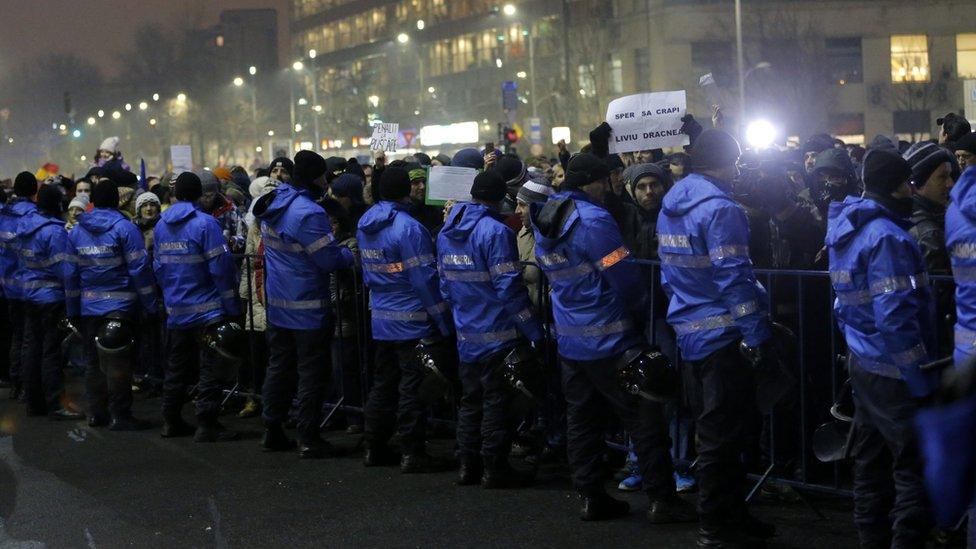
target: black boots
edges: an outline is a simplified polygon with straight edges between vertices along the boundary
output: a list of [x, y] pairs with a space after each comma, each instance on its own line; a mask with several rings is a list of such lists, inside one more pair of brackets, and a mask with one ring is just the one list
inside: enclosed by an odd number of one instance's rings
[[696, 522], [698, 519], [697, 511], [693, 505], [674, 495], [669, 497], [652, 499], [646, 516], [651, 524], [666, 524]]
[[211, 418], [198, 418], [198, 426], [194, 435], [194, 442], [222, 442], [235, 440], [239, 437], [238, 433], [227, 429], [217, 421], [216, 417]]
[[456, 485], [463, 486], [477, 485], [482, 481], [483, 467], [480, 456], [461, 456], [458, 477], [456, 481]]
[[394, 452], [386, 445], [366, 446], [366, 448], [363, 462], [365, 467], [369, 467], [392, 466], [397, 465], [400, 461], [400, 456]]
[[593, 521], [608, 520], [625, 516], [629, 513], [630, 507], [627, 502], [615, 499], [605, 493], [601, 493], [593, 496], [583, 496], [583, 506], [580, 514], [580, 518], [585, 521]]
[[267, 427], [263, 436], [261, 446], [263, 450], [268, 452], [287, 451], [291, 450], [295, 448], [295, 442], [288, 438], [285, 433], [283, 427], [280, 425], [272, 425]]
[[164, 423], [160, 434], [162, 438], [172, 438], [189, 436], [194, 434], [195, 428], [190, 425], [179, 415], [164, 417]]

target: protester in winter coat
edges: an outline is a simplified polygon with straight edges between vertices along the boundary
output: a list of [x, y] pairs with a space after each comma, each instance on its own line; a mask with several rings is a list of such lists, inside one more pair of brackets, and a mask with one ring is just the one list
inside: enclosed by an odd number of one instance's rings
[[87, 195], [77, 196], [70, 201], [65, 216], [65, 229], [69, 231], [73, 229], [77, 223], [79, 216], [86, 211], [90, 204], [87, 193]]
[[670, 175], [657, 164], [635, 164], [624, 171], [624, 180], [635, 202], [640, 222], [634, 238], [634, 253], [637, 258], [644, 259], [657, 259], [657, 241], [656, 224], [664, 196], [673, 185]]
[[160, 217], [161, 204], [159, 198], [154, 194], [150, 192], [144, 192], [137, 197], [135, 204], [135, 208], [137, 215], [134, 221], [136, 225], [142, 233], [147, 251], [152, 255], [154, 247], [153, 238], [153, 230]]
[[220, 192], [220, 183], [216, 176], [205, 170], [197, 174], [203, 185], [203, 194], [200, 199], [199, 207], [201, 211], [209, 214], [217, 220], [221, 228], [223, 234], [232, 253], [243, 253], [246, 237], [242, 218], [235, 204]]
[[535, 236], [531, 225], [530, 212], [531, 203], [545, 203], [553, 193], [553, 189], [544, 178], [527, 180], [519, 190], [517, 195], [515, 212], [523, 225], [517, 233], [517, 243], [519, 255], [519, 260], [522, 266], [522, 278], [527, 288], [529, 296], [535, 310], [539, 312], [541, 296], [540, 289], [542, 274], [535, 257]]
[[948, 274], [950, 270], [950, 262], [945, 242], [945, 215], [953, 182], [951, 174], [955, 159], [949, 151], [931, 143], [923, 142], [911, 147], [903, 156], [912, 170], [912, 182], [915, 189], [911, 220], [913, 225], [909, 232], [916, 240], [920, 248], [927, 272], [931, 274]]

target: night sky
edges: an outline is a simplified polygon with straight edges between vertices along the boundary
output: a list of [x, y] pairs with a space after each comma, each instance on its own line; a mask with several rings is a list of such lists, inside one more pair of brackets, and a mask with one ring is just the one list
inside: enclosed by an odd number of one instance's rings
[[290, 50], [287, 31], [288, 9], [289, 0], [6, 0], [0, 0], [0, 70], [6, 71], [18, 68], [25, 61], [31, 61], [50, 53], [73, 53], [89, 60], [100, 66], [107, 77], [117, 76], [116, 62], [133, 45], [136, 28], [145, 23], [158, 22], [167, 30], [192, 27], [199, 28], [216, 24], [221, 10], [243, 8], [276, 8], [279, 15], [279, 52], [286, 59]]

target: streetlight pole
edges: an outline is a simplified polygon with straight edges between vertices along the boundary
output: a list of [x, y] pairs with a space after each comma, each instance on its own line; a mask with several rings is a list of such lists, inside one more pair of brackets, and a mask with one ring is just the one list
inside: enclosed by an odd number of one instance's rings
[[741, 128], [745, 122], [745, 86], [744, 59], [742, 35], [742, 23], [741, 0], [734, 0], [736, 38], [737, 62], [738, 85], [739, 97], [739, 124]]
[[535, 54], [534, 41], [535, 35], [534, 22], [529, 24], [529, 33], [527, 37], [529, 44], [529, 62], [530, 84], [532, 116], [532, 118], [538, 118], [537, 109], [536, 75], [535, 68]]
[[321, 148], [321, 142], [319, 120], [319, 112], [315, 108], [319, 106], [317, 97], [317, 64], [316, 60], [317, 54], [316, 50], [312, 49], [308, 53], [311, 63], [311, 88], [313, 107], [313, 128], [315, 141], [313, 149], [317, 151]]

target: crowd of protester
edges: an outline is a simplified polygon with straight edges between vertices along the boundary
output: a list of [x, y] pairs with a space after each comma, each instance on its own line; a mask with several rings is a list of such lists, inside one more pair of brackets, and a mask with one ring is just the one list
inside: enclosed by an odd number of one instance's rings
[[[812, 135], [795, 147], [779, 146], [743, 152], [730, 193], [747, 214], [751, 263], [758, 268], [826, 271], [829, 265], [825, 239], [831, 205], [864, 192], [862, 162], [871, 151], [887, 151], [902, 156], [912, 171], [911, 233], [917, 241], [929, 274], [951, 274], [944, 227], [950, 189], [965, 169], [976, 165], [976, 137], [964, 118], [951, 114], [939, 119], [939, 138], [913, 144], [880, 134], [864, 145], [852, 145], [825, 134]], [[390, 190], [382, 188], [384, 173], [392, 169], [405, 172], [407, 210], [429, 234], [431, 246], [448, 246], [459, 221], [450, 216], [455, 203], [435, 206], [426, 203], [428, 167], [451, 165], [497, 174], [505, 189], [497, 216], [512, 232], [531, 309], [542, 311], [546, 303], [544, 272], [537, 260], [531, 210], [565, 186], [571, 153], [563, 143], [551, 155], [521, 157], [514, 152], [464, 148], [451, 155], [417, 153], [389, 161], [383, 153], [374, 154], [369, 163], [336, 157], [324, 158], [324, 188], [311, 198], [326, 211], [336, 243], [360, 256], [357, 228]], [[202, 193], [192, 207], [216, 220], [227, 249], [235, 256], [238, 278], [235, 286], [248, 348], [236, 378], [225, 382], [247, 397], [238, 413], [244, 418], [261, 414], [265, 367], [268, 362], [266, 268], [267, 232], [261, 230], [263, 210], [254, 211], [260, 199], [296, 178], [294, 160], [282, 156], [251, 175], [239, 165], [196, 172]], [[187, 198], [177, 190], [180, 173], [141, 178], [132, 173], [119, 152], [117, 139], [109, 140], [98, 151], [96, 164], [76, 181], [60, 175], [23, 173], [7, 183], [5, 210], [30, 196], [45, 214], [60, 216], [68, 233], [83, 229], [95, 210], [105, 206], [93, 203], [93, 190], [108, 181], [118, 190], [117, 210], [137, 228], [150, 262], [157, 252], [156, 233], [165, 212]], [[609, 155], [599, 127], [581, 152], [594, 154], [607, 167], [609, 183], [598, 202], [613, 218], [631, 258], [659, 261], [658, 219], [666, 196], [672, 187], [693, 172], [689, 152], [652, 150]], [[364, 397], [369, 383], [361, 368], [374, 359], [365, 350], [370, 333], [363, 300], [363, 273], [360, 269], [337, 270], [328, 281], [334, 324], [327, 400], [344, 404], [327, 427], [362, 434]], [[28, 353], [31, 325], [16, 336], [19, 311], [10, 307], [2, 333], [11, 347], [0, 369], [0, 382], [10, 388], [10, 398], [25, 401], [29, 415], [79, 419], [79, 406], [65, 397], [62, 380], [20, 378], [35, 357]], [[522, 418], [519, 435], [511, 442], [513, 454], [532, 464], [566, 460], [566, 413], [557, 372], [550, 372], [538, 410]], [[138, 352], [132, 390], [158, 396], [163, 390], [170, 334], [164, 315], [148, 315], [139, 323]], [[693, 474], [694, 449], [687, 433], [694, 427], [670, 410], [673, 437], [686, 430], [676, 447], [674, 480], [679, 492], [696, 489]], [[620, 491], [640, 490], [643, 471], [632, 446], [618, 476]], [[61, 363], [92, 370], [82, 340], [67, 338]], [[663, 321], [666, 298], [658, 287], [656, 305], [657, 331], [667, 332]], [[664, 352], [677, 361], [673, 332], [657, 338]], [[694, 143], [703, 128], [689, 116], [683, 129]], [[622, 427], [608, 427], [607, 436], [626, 446], [630, 443]], [[942, 292], [940, 307], [952, 308], [952, 292]], [[146, 427], [142, 423], [122, 423], [119, 430]], [[392, 351], [377, 350], [376, 362]]]

